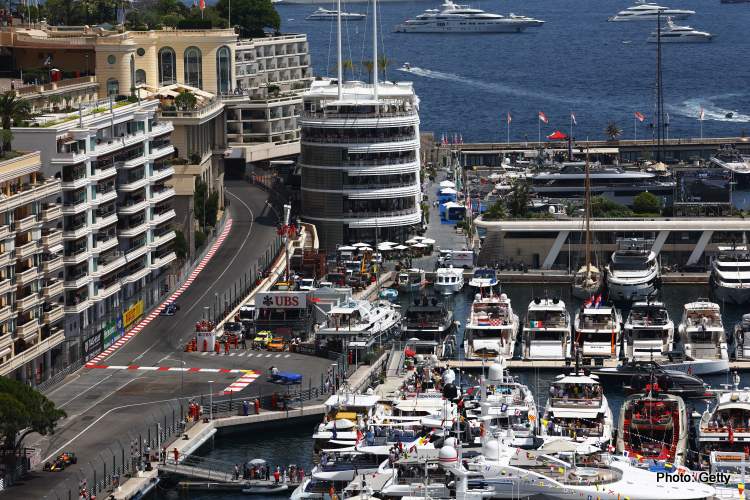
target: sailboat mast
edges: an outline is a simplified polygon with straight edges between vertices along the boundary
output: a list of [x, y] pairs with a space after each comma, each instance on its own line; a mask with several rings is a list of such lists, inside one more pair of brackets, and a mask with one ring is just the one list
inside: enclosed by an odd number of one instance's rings
[[590, 259], [591, 247], [590, 218], [591, 214], [590, 186], [589, 165], [589, 150], [587, 144], [585, 167], [585, 218], [586, 240], [585, 246], [586, 260], [586, 282], [590, 281], [591, 271], [591, 257]]

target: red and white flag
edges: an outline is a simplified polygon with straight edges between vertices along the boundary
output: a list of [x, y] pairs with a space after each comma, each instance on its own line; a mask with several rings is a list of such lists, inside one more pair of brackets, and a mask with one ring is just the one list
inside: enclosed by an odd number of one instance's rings
[[509, 124], [512, 122], [512, 117], [510, 112], [507, 112], [506, 119], [506, 123]]
[[575, 114], [572, 112], [571, 112], [570, 116], [573, 124], [577, 125], [577, 122]]
[[544, 124], [549, 124], [548, 119], [545, 113], [541, 111], [538, 112], [538, 117], [540, 121], [546, 123]]
[[646, 119], [645, 115], [640, 112], [636, 111], [634, 114], [635, 118], [636, 118], [641, 122], [642, 122]]
[[200, 0], [199, 5], [200, 10], [204, 10], [206, 6], [205, 1], [206, 0]]
[[705, 111], [703, 107], [700, 108], [699, 120], [703, 121], [705, 116]]

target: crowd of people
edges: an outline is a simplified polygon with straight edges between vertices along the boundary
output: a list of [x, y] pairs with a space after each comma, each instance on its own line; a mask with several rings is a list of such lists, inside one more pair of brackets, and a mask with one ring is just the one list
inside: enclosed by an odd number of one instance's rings
[[269, 481], [273, 480], [274, 484], [301, 483], [305, 477], [305, 469], [292, 464], [282, 468], [280, 466], [272, 467], [264, 463], [253, 463], [253, 461], [249, 461], [242, 464], [235, 464], [233, 476], [235, 480], [262, 480]]

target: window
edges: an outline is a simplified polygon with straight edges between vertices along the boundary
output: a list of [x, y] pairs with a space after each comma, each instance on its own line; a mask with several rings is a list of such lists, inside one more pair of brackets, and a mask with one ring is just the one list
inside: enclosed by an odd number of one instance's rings
[[198, 88], [202, 88], [202, 58], [200, 49], [196, 47], [188, 47], [184, 53], [184, 84]]
[[174, 50], [168, 47], [163, 47], [158, 54], [159, 76], [159, 85], [168, 85], [176, 83], [176, 56]]
[[111, 78], [107, 80], [107, 95], [110, 96], [115, 96], [119, 95], [119, 82], [117, 79]]
[[221, 94], [228, 94], [231, 90], [231, 70], [230, 61], [231, 53], [229, 47], [223, 46], [217, 50], [216, 56], [217, 82], [218, 92]]
[[135, 73], [135, 81], [136, 85], [143, 84], [147, 83], [146, 82], [146, 74], [144, 70], [142, 69], [138, 69]]
[[145, 54], [145, 49], [143, 48], [138, 48], [136, 52], [138, 56], [144, 56]]
[[107, 62], [112, 65], [114, 65], [116, 62], [116, 56], [112, 55], [109, 55], [107, 58]]

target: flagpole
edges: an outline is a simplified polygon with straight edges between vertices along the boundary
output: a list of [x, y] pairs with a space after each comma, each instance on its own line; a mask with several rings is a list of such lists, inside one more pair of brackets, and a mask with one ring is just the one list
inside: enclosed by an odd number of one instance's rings
[[634, 116], [634, 141], [637, 141], [637, 118], [638, 117]]
[[541, 149], [541, 120], [538, 116], [538, 140], [539, 146]]
[[570, 139], [572, 142], [573, 136], [573, 114], [571, 110], [570, 121]]
[[700, 121], [700, 139], [703, 140], [703, 120], [702, 118], [698, 121]]
[[507, 119], [507, 116], [506, 118], [506, 143], [509, 144], [510, 142], [510, 134], [509, 130], [510, 126], [510, 120]]

